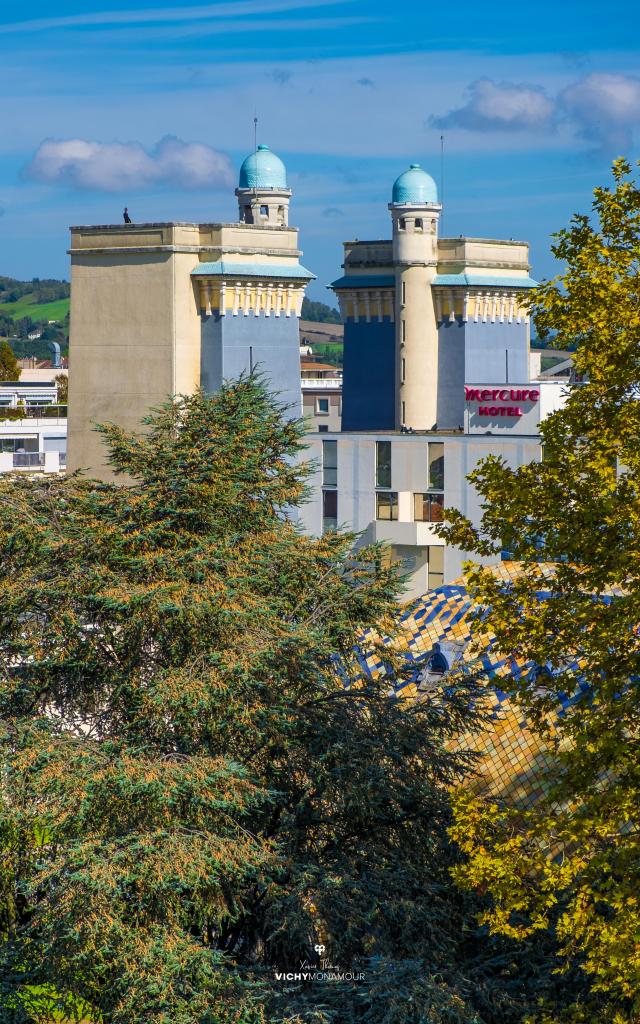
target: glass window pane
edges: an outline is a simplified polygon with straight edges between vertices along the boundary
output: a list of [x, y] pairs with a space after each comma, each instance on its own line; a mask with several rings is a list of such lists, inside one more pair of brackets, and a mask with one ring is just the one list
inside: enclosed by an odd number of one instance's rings
[[421, 522], [441, 522], [443, 517], [444, 497], [442, 493], [437, 494], [417, 493], [414, 496], [414, 521]]
[[337, 529], [337, 506], [338, 492], [335, 490], [327, 490], [322, 492], [323, 510], [323, 532]]
[[323, 485], [329, 487], [337, 487], [337, 440], [326, 440], [322, 442], [323, 468]]
[[376, 518], [379, 520], [397, 520], [398, 516], [398, 497], [397, 492], [378, 492], [376, 495]]
[[438, 522], [442, 521], [444, 504], [444, 494], [433, 494], [428, 496], [429, 498], [429, 522]]
[[390, 488], [391, 486], [391, 441], [380, 441], [376, 443], [376, 486]]
[[435, 490], [444, 490], [444, 444], [440, 442], [431, 442], [428, 446], [428, 488]]

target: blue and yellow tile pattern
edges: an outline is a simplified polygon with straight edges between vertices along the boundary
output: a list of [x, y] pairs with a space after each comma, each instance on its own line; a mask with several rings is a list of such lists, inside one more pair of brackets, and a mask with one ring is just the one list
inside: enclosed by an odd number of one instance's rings
[[[549, 736], [546, 742], [532, 727], [510, 694], [501, 689], [500, 680], [534, 671], [536, 667], [502, 655], [496, 648], [495, 638], [484, 624], [482, 610], [475, 605], [461, 581], [430, 591], [402, 613], [399, 620], [400, 634], [406, 635], [406, 658], [415, 664], [415, 671], [392, 687], [399, 696], [420, 698], [429, 688], [429, 676], [424, 673], [434, 655], [434, 643], [450, 670], [462, 669], [481, 677], [490, 718], [487, 726], [479, 733], [468, 733], [457, 738], [455, 746], [476, 751], [480, 756], [477, 779], [469, 784], [488, 795], [504, 797], [521, 806], [530, 806], [544, 793], [557, 770], [554, 754], [555, 722], [570, 705], [582, 697], [588, 686], [580, 683], [573, 694], [558, 693], [557, 711], [548, 718]], [[379, 653], [358, 654], [364, 675], [375, 676], [386, 673]], [[503, 562], [491, 570], [506, 583], [517, 578], [519, 563]], [[544, 580], [553, 574], [553, 566], [540, 565], [541, 586], [540, 599], [545, 599]], [[362, 652], [376, 637], [370, 632], [363, 637]], [[565, 666], [578, 674], [581, 666], [576, 661]], [[382, 636], [382, 644], [395, 647], [398, 642]], [[430, 681], [437, 685], [441, 679], [437, 675]], [[611, 600], [611, 596], [603, 596], [602, 600]]]

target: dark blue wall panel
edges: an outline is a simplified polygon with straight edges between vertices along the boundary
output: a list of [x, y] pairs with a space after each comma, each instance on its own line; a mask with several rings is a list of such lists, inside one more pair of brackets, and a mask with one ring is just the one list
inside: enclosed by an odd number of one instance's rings
[[355, 322], [347, 320], [344, 326], [344, 366], [342, 412], [342, 431], [375, 430], [394, 430], [395, 424], [395, 325], [388, 320], [367, 323], [362, 321]]

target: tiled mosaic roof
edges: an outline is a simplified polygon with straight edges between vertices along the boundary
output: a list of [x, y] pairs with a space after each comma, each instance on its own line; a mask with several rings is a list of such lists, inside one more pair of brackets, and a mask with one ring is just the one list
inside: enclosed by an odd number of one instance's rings
[[[523, 713], [511, 696], [500, 687], [501, 678], [534, 671], [537, 666], [504, 656], [496, 649], [495, 638], [485, 625], [482, 609], [475, 605], [461, 581], [430, 591], [403, 612], [398, 623], [407, 637], [407, 658], [415, 664], [415, 672], [395, 685], [394, 690], [403, 697], [419, 697], [424, 690], [425, 673], [436, 643], [451, 669], [466, 667], [470, 673], [479, 673], [485, 683], [486, 700], [491, 713], [490, 722], [482, 732], [460, 736], [455, 746], [473, 749], [481, 755], [479, 766], [480, 777], [474, 787], [492, 795], [506, 797], [525, 806], [532, 804], [546, 789], [556, 770], [552, 750], [532, 728]], [[553, 743], [554, 725], [560, 715], [588, 689], [584, 682], [571, 694], [557, 693], [557, 712], [549, 718]], [[378, 675], [385, 672], [379, 653], [373, 653], [359, 658], [364, 675]], [[516, 579], [520, 571], [518, 563], [504, 562], [491, 570], [506, 583]], [[540, 565], [540, 601], [550, 595], [543, 585], [554, 573], [553, 565]], [[568, 661], [565, 667], [579, 673], [582, 666], [579, 661]], [[372, 633], [363, 636], [363, 651], [367, 646], [367, 638], [373, 639]], [[601, 596], [600, 600], [611, 601], [611, 594]], [[381, 642], [388, 645], [393, 641], [383, 637]]]

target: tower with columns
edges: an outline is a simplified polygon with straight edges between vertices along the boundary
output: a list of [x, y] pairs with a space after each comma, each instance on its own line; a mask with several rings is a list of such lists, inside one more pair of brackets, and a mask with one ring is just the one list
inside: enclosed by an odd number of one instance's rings
[[140, 429], [140, 418], [171, 395], [189, 393], [200, 386], [210, 394], [245, 371], [259, 370], [295, 416], [301, 413], [298, 321], [306, 286], [313, 275], [301, 265], [297, 229], [288, 226], [289, 190], [284, 163], [265, 146], [259, 146], [241, 165], [237, 191], [240, 215], [237, 223], [158, 222], [76, 227], [71, 229], [71, 312], [68, 465], [104, 479], [112, 478], [100, 439], [93, 429], [94, 422], [112, 421], [129, 430]]
[[343, 431], [461, 430], [465, 414], [465, 384], [522, 384], [529, 380], [529, 317], [525, 296], [535, 283], [529, 275], [528, 244], [519, 241], [467, 237], [441, 238], [438, 231], [441, 209], [434, 179], [414, 163], [394, 182], [391, 199], [392, 239], [344, 243], [344, 274], [330, 285], [337, 295], [344, 324]]
[[395, 181], [389, 208], [392, 219], [392, 255], [395, 272], [396, 322], [395, 326], [396, 348], [396, 396], [395, 427], [422, 430], [432, 429], [437, 420], [438, 364], [438, 330], [432, 284], [437, 273], [438, 253], [438, 224], [441, 208], [439, 204], [435, 182], [418, 164], [413, 164]]

